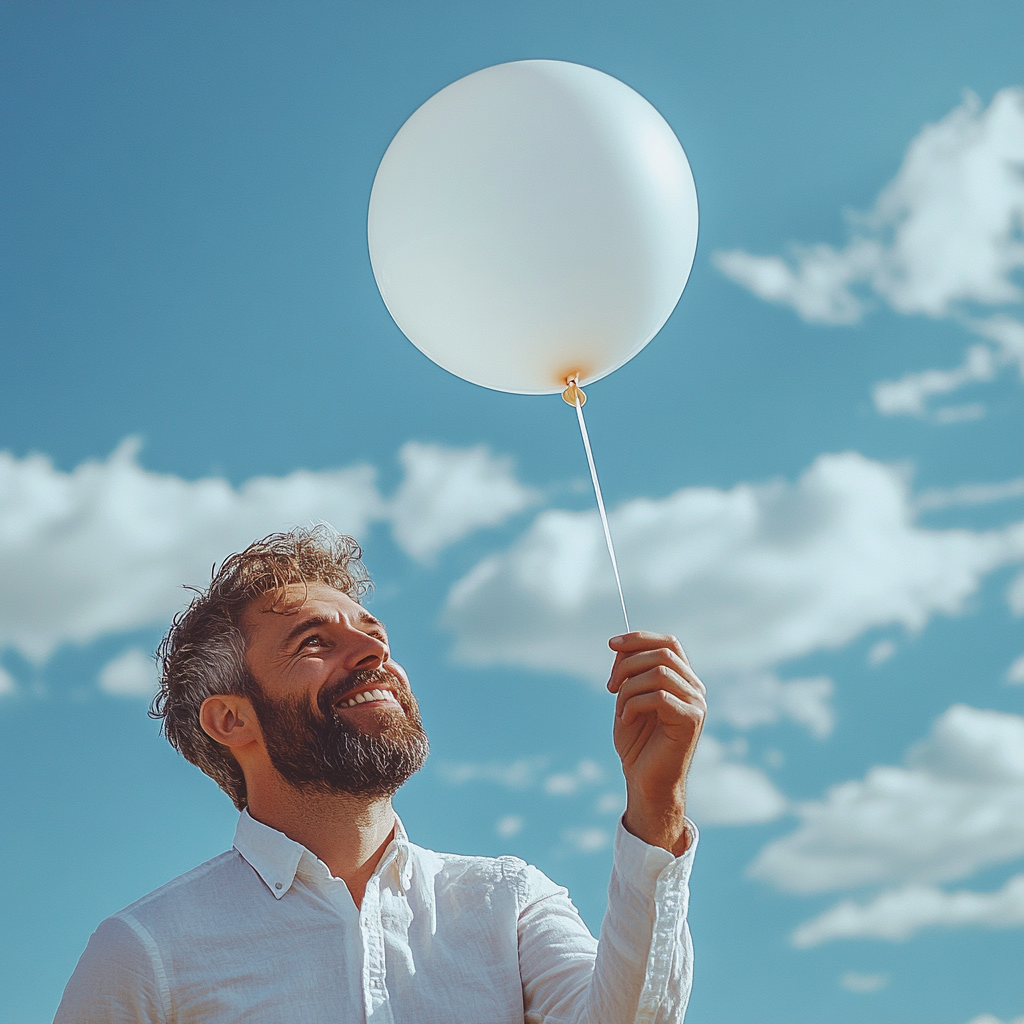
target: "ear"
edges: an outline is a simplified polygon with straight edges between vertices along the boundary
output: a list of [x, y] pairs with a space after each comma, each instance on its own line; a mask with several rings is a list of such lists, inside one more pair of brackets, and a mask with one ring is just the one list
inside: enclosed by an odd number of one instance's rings
[[230, 748], [239, 748], [259, 740], [260, 734], [252, 706], [246, 698], [229, 694], [211, 696], [204, 701], [201, 707], [199, 719], [201, 727], [208, 736], [216, 742]]

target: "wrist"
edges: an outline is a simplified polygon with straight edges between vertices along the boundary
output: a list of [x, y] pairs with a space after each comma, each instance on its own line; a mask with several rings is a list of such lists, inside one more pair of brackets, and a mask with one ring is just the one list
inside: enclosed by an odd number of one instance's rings
[[657, 804], [628, 794], [626, 810], [621, 822], [628, 832], [649, 845], [665, 849], [674, 856], [679, 856], [689, 848], [691, 838], [685, 815], [685, 804], [681, 798]]

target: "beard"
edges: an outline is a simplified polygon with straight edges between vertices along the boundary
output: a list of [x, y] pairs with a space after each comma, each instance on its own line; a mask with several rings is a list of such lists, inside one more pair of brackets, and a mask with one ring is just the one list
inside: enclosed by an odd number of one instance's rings
[[[277, 700], [268, 697], [254, 678], [250, 698], [260, 725], [270, 762], [287, 783], [297, 789], [322, 793], [372, 797], [391, 797], [424, 763], [430, 748], [414, 697], [402, 682], [382, 668], [354, 673], [333, 684], [325, 685], [318, 695], [315, 708], [302, 698]], [[376, 683], [392, 690], [404, 713], [393, 710], [376, 733], [360, 730], [342, 718], [335, 707], [336, 700], [349, 691]]]

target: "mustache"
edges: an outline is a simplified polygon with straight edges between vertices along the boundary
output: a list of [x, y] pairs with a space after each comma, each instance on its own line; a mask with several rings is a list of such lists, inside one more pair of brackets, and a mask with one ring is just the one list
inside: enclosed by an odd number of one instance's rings
[[347, 693], [355, 689], [372, 686], [376, 684], [384, 686], [393, 691], [401, 704], [405, 705], [404, 688], [399, 679], [383, 667], [353, 672], [326, 686], [320, 691], [317, 700], [318, 707], [324, 717], [329, 719], [334, 717], [334, 707], [338, 700]]

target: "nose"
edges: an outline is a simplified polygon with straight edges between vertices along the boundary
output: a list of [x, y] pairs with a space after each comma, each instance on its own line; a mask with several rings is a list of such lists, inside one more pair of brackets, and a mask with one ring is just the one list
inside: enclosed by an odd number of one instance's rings
[[347, 672], [371, 670], [379, 668], [389, 660], [389, 649], [387, 644], [377, 637], [366, 632], [356, 624], [350, 624], [345, 634], [343, 655], [344, 667]]

